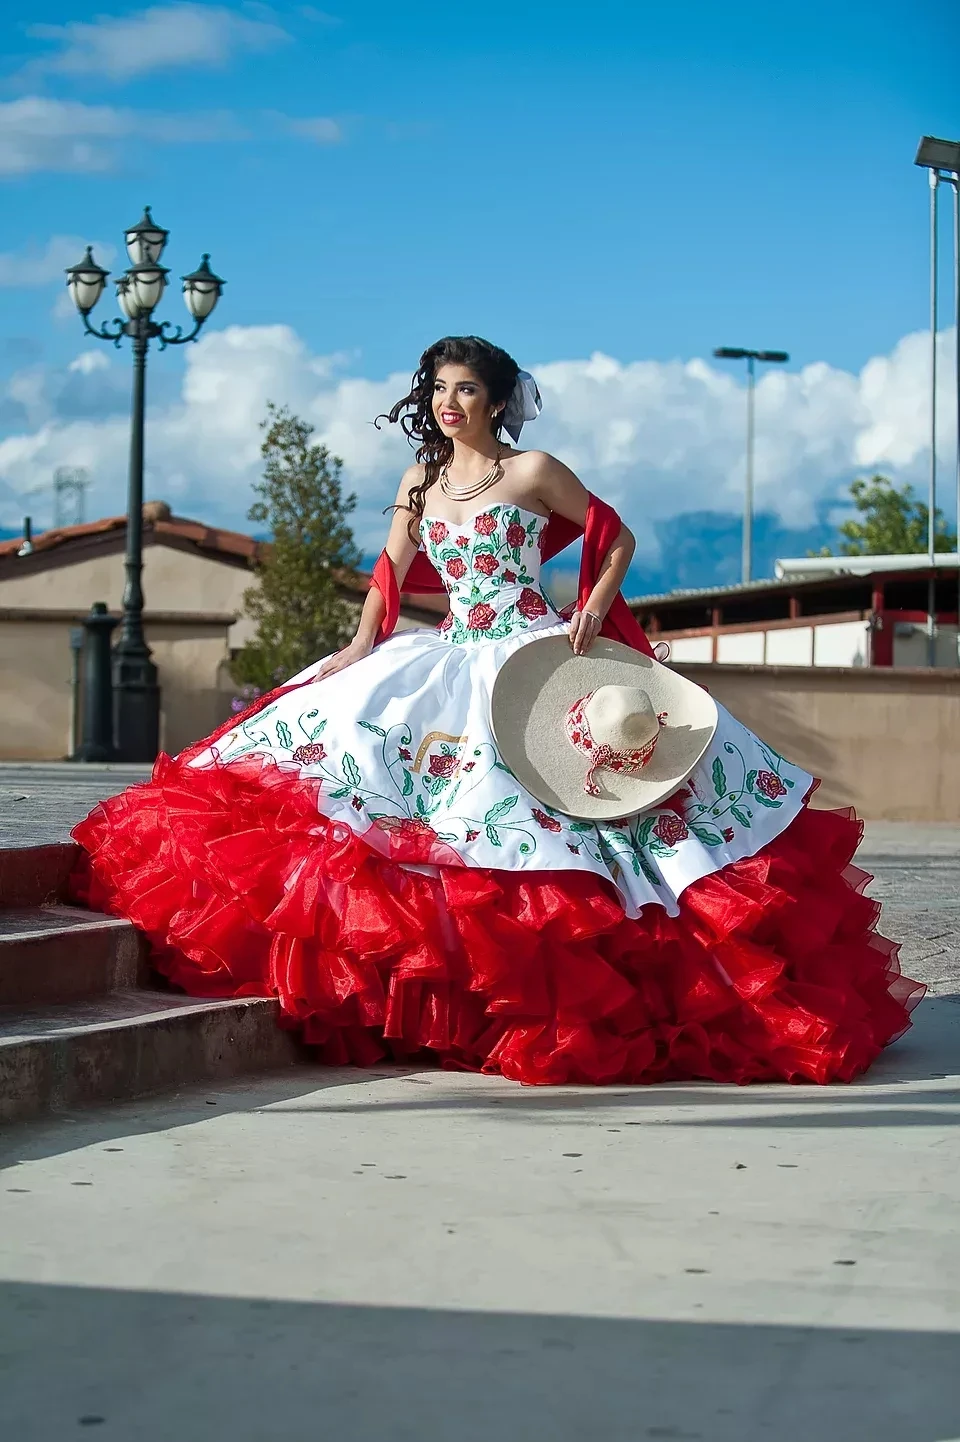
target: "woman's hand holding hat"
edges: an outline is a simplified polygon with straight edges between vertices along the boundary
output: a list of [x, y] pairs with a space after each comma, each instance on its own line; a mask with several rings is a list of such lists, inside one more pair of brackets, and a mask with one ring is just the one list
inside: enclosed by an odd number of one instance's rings
[[574, 609], [570, 622], [569, 637], [574, 654], [583, 655], [589, 651], [600, 632], [603, 618], [595, 611], [586, 608], [582, 609]]

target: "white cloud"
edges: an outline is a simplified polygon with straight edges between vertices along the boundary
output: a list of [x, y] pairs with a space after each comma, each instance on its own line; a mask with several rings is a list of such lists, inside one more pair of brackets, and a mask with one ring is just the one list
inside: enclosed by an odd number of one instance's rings
[[68, 366], [68, 371], [75, 374], [88, 375], [108, 369], [110, 363], [106, 355], [99, 351], [88, 351], [80, 353]]
[[50, 100], [36, 95], [9, 102], [0, 102], [0, 175], [21, 175], [36, 171], [95, 172], [110, 169], [114, 159], [114, 142], [132, 129], [131, 114], [108, 106], [90, 106], [77, 102]]
[[337, 144], [343, 139], [342, 126], [334, 119], [329, 117], [295, 118], [278, 116], [277, 118], [282, 128], [290, 134], [320, 144]]
[[[41, 171], [64, 172], [101, 172], [111, 170], [119, 160], [123, 141], [136, 137], [155, 143], [205, 144], [250, 139], [253, 121], [229, 110], [213, 110], [194, 113], [152, 112], [31, 96], [0, 104], [0, 176], [12, 177]], [[276, 136], [288, 135], [321, 144], [334, 144], [343, 139], [340, 124], [330, 117], [294, 118], [275, 111], [257, 113], [257, 134], [263, 135], [265, 125]]]
[[[342, 375], [342, 358], [315, 356], [290, 326], [229, 327], [207, 335], [189, 351], [180, 391], [149, 409], [147, 491], [186, 514], [242, 529], [260, 463], [258, 423], [269, 400], [288, 405], [315, 425], [317, 437], [345, 459], [347, 485], [358, 492], [357, 537], [366, 550], [377, 548], [384, 532], [383, 507], [392, 502], [400, 473], [411, 453], [395, 427], [371, 424], [409, 387], [408, 372], [373, 380]], [[738, 511], [742, 502], [745, 409], [741, 378], [703, 361], [622, 363], [598, 354], [587, 359], [550, 362], [533, 367], [544, 398], [544, 415], [524, 431], [524, 444], [556, 453], [619, 509], [637, 534], [641, 553], [652, 553], [651, 522], [696, 509]], [[757, 508], [777, 512], [789, 526], [809, 523], [820, 497], [840, 494], [854, 475], [874, 469], [924, 486], [928, 440], [928, 338], [911, 334], [855, 375], [819, 362], [798, 372], [766, 372], [757, 387]], [[9, 495], [0, 501], [0, 524], [14, 524], [21, 512], [20, 495], [47, 477], [57, 465], [85, 465], [94, 480], [90, 509], [109, 515], [123, 509], [127, 443], [127, 369], [112, 359], [109, 370], [79, 358], [69, 382], [33, 367], [14, 378], [6, 399], [25, 418], [19, 432], [0, 442], [0, 475]], [[943, 507], [952, 514], [952, 332], [943, 336]], [[154, 398], [160, 391], [159, 360], [150, 372]]]
[[32, 63], [26, 71], [88, 76], [95, 75], [121, 81], [156, 70], [179, 66], [218, 66], [238, 52], [267, 50], [290, 39], [286, 32], [271, 20], [251, 18], [222, 6], [183, 3], [152, 7], [123, 16], [101, 16], [91, 23], [78, 21], [60, 25], [37, 24], [28, 28], [29, 36], [56, 44], [58, 53]]
[[[53, 282], [65, 283], [65, 269], [83, 258], [87, 243], [78, 237], [57, 235], [50, 238], [43, 248], [32, 247], [20, 252], [0, 253], [0, 287], [32, 287], [43, 286]], [[115, 253], [114, 248], [102, 242], [93, 242], [98, 258], [109, 263]]]

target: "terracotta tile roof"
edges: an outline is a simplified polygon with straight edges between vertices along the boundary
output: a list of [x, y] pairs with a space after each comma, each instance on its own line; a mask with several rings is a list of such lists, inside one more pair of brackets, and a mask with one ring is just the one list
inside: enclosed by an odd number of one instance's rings
[[[144, 531], [191, 541], [202, 550], [243, 557], [253, 561], [259, 559], [265, 544], [248, 535], [210, 526], [198, 521], [173, 515], [163, 502], [149, 502], [144, 505]], [[34, 536], [32, 541], [34, 552], [50, 551], [84, 538], [126, 529], [126, 516], [113, 516], [77, 525], [51, 529]], [[20, 537], [0, 542], [0, 556], [16, 555], [24, 539]]]
[[[247, 559], [251, 564], [263, 559], [269, 548], [269, 542], [259, 541], [249, 535], [211, 526], [189, 518], [174, 516], [164, 502], [147, 502], [144, 506], [144, 532], [189, 541], [202, 551]], [[78, 525], [56, 528], [34, 535], [32, 542], [35, 553], [52, 551], [88, 537], [126, 530], [126, 515], [103, 518]], [[409, 595], [404, 598], [405, 604], [416, 610], [441, 616], [446, 614], [448, 607], [446, 595]], [[360, 570], [353, 581], [344, 580], [345, 587], [359, 596], [366, 595], [369, 585], [369, 574]], [[22, 537], [0, 541], [0, 558], [16, 555], [24, 541]]]

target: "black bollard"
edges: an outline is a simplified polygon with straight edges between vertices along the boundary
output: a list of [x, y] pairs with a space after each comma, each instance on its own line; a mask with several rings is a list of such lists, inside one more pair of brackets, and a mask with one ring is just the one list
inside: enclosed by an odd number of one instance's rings
[[113, 701], [111, 635], [118, 622], [108, 614], [106, 603], [96, 602], [82, 624], [85, 630], [82, 739], [72, 760], [83, 762], [108, 762], [116, 759], [113, 731]]

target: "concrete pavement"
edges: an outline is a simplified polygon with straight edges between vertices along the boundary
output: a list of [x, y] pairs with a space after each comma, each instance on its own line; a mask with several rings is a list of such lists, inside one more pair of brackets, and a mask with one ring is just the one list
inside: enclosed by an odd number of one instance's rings
[[960, 1043], [960, 830], [883, 824], [869, 828], [862, 859], [886, 904], [884, 931], [904, 942], [904, 969], [933, 984], [912, 1031], [851, 1087], [521, 1089], [498, 1079], [383, 1067], [364, 1073], [314, 1068], [11, 1128], [0, 1141], [0, 1434], [20, 1442], [56, 1442], [85, 1431], [124, 1442], [307, 1442], [326, 1435], [340, 1442], [632, 1442], [647, 1438], [742, 1442], [956, 1442], [960, 1437], [960, 1248], [957, 1243]]

